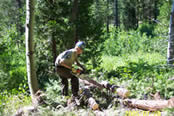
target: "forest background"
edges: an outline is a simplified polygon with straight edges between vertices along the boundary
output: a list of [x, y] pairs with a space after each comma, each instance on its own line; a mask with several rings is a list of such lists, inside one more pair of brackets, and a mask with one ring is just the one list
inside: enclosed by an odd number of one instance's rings
[[[172, 4], [172, 0], [73, 0], [36, 0], [35, 9], [35, 21], [34, 34], [36, 71], [39, 88], [47, 94], [49, 102], [63, 102], [60, 95], [61, 88], [59, 79], [55, 71], [54, 63], [57, 55], [65, 50], [73, 47], [78, 40], [86, 41], [86, 48], [80, 59], [94, 79], [98, 81], [106, 80], [110, 83], [123, 86], [129, 89], [131, 93], [130, 97], [140, 99], [151, 98], [150, 94], [154, 94], [158, 91], [163, 99], [168, 99], [174, 95], [174, 88], [173, 77], [174, 73], [173, 68], [167, 65], [167, 51], [169, 36], [169, 26]], [[31, 104], [31, 100], [29, 92], [27, 77], [25, 43], [25, 33], [26, 3], [22, 0], [1, 0], [0, 7], [0, 93], [0, 115], [9, 115], [13, 113], [20, 107]], [[42, 109], [42, 114], [47, 113], [56, 114], [53, 109]]]

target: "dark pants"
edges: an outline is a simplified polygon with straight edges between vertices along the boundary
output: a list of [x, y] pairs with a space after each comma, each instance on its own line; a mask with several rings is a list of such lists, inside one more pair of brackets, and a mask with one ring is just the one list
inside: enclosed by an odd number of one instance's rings
[[68, 79], [71, 79], [71, 87], [73, 96], [78, 96], [79, 86], [79, 82], [78, 78], [71, 73], [71, 70], [66, 68], [62, 66], [57, 66], [56, 68], [57, 72], [61, 79], [61, 82], [63, 86], [62, 87], [62, 94], [66, 96], [68, 95]]

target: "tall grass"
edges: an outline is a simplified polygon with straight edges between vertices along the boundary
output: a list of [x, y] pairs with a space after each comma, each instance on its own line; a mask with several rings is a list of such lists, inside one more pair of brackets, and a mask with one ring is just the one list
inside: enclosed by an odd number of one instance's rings
[[102, 60], [101, 67], [107, 71], [115, 70], [116, 68], [121, 66], [125, 66], [127, 62], [137, 62], [141, 59], [145, 62], [146, 62], [151, 65], [154, 64], [158, 64], [165, 65], [166, 63], [166, 58], [165, 56], [160, 54], [161, 53], [153, 52], [155, 53], [150, 53], [136, 52], [138, 53], [130, 54], [125, 54], [121, 56], [110, 56], [104, 55], [102, 56]]

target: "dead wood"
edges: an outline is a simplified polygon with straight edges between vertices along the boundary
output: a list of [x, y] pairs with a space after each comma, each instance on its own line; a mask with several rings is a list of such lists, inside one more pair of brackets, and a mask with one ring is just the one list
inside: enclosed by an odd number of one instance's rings
[[97, 110], [95, 112], [94, 110], [95, 116], [107, 116], [104, 112]]
[[45, 96], [41, 90], [38, 90], [35, 94], [32, 100], [32, 106], [24, 106], [23, 108], [19, 108], [14, 115], [15, 116], [24, 116], [29, 114], [30, 113], [36, 112], [39, 105], [43, 104], [47, 104], [44, 102], [44, 98]]
[[80, 82], [80, 83], [84, 83], [86, 85], [90, 87], [95, 87], [100, 89], [104, 89], [105, 88], [113, 93], [117, 93], [120, 97], [124, 99], [127, 98], [129, 98], [127, 97], [131, 94], [130, 93], [127, 89], [114, 85], [111, 84], [106, 81], [101, 81], [103, 82], [99, 83], [91, 79], [86, 80], [80, 79], [79, 78]]
[[154, 94], [150, 94], [154, 99], [155, 100], [161, 100], [160, 93], [161, 92], [157, 92]]
[[174, 98], [172, 98], [168, 100], [143, 100], [131, 99], [127, 99], [123, 101], [124, 105], [134, 108], [136, 108], [149, 111], [156, 111], [166, 108], [174, 108]]
[[90, 89], [87, 87], [81, 89], [83, 93], [82, 94], [87, 100], [89, 107], [94, 110], [98, 110], [99, 108], [99, 106], [96, 102], [94, 98], [93, 99], [91, 92], [90, 94]]
[[79, 79], [80, 83], [82, 83], [88, 86], [93, 86], [100, 89], [101, 89], [105, 88], [99, 83], [94, 80], [90, 79]]
[[88, 100], [88, 103], [91, 109], [96, 110], [100, 109], [99, 108], [99, 106], [96, 102], [94, 98], [90, 97]]
[[37, 111], [37, 108], [33, 106], [25, 106], [25, 107], [18, 109], [16, 113], [15, 112], [14, 116], [21, 116], [30, 115], [28, 114], [36, 111]]

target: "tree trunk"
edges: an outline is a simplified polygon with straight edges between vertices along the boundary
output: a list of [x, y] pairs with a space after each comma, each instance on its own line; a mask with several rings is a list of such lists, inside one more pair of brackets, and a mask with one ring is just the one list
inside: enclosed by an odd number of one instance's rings
[[33, 41], [34, 25], [34, 1], [36, 0], [26, 0], [26, 31], [25, 35], [26, 41], [26, 56], [27, 70], [28, 82], [31, 95], [32, 99], [33, 101], [34, 99], [34, 95], [38, 90], [38, 84], [36, 75], [34, 55], [34, 48]]
[[24, 32], [24, 28], [21, 22], [21, 18], [22, 16], [20, 11], [22, 8], [23, 7], [22, 4], [21, 0], [16, 0], [18, 9], [18, 14], [17, 18], [18, 18], [16, 23], [17, 27], [17, 29], [21, 36]]
[[78, 0], [74, 0], [73, 4], [72, 13], [71, 21], [73, 24], [74, 25], [73, 30], [73, 36], [72, 40], [74, 41], [71, 41], [75, 44], [71, 47], [73, 47], [78, 40], [78, 36], [77, 25], [75, 22], [76, 22], [78, 13]]
[[118, 9], [118, 0], [114, 0], [114, 6], [115, 6], [114, 8], [115, 12], [114, 10], [115, 15], [114, 13], [115, 20], [115, 23], [114, 23], [117, 28], [119, 26], [119, 22]]
[[53, 33], [52, 36], [51, 40], [52, 44], [51, 43], [52, 48], [53, 60], [53, 64], [54, 64], [57, 56], [56, 47], [56, 41]]
[[157, 20], [158, 12], [158, 7], [157, 4], [158, 6], [158, 1], [156, 0], [154, 2], [154, 20]]
[[173, 66], [174, 60], [174, 2], [173, 2], [171, 15], [170, 18], [169, 34], [168, 47], [167, 59], [167, 63], [172, 66]]
[[107, 30], [107, 34], [109, 34], [109, 0], [107, 0], [107, 13], [108, 11], [107, 16], [107, 28], [106, 26]]

